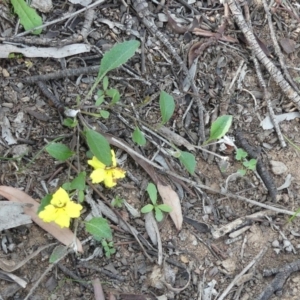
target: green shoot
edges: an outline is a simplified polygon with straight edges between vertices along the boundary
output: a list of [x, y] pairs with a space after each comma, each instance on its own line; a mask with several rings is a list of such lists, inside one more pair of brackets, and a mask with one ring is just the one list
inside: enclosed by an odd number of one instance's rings
[[171, 212], [171, 210], [172, 210], [170, 206], [165, 204], [157, 204], [157, 191], [156, 187], [153, 183], [149, 183], [147, 187], [147, 191], [152, 204], [148, 204], [144, 206], [141, 210], [142, 213], [148, 213], [152, 211], [156, 212], [155, 213], [155, 219], [159, 222], [161, 222], [163, 218], [163, 212]]

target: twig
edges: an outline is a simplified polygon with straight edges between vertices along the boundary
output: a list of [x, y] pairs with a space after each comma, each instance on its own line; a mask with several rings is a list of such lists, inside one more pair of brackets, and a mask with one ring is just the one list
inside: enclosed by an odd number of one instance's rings
[[276, 276], [260, 295], [255, 299], [257, 300], [268, 300], [275, 292], [279, 292], [282, 290], [283, 286], [287, 279], [291, 274], [291, 273], [296, 272], [300, 270], [300, 260], [296, 260], [296, 261], [287, 264], [282, 267], [263, 271], [263, 276], [270, 276], [276, 274]]
[[92, 290], [90, 284], [86, 283], [87, 282], [78, 276], [73, 272], [66, 267], [60, 263], [57, 264], [57, 265], [60, 270], [66, 275], [77, 281], [79, 284], [90, 290]]
[[124, 282], [125, 280], [124, 276], [116, 274], [113, 274], [113, 273], [102, 268], [100, 268], [94, 265], [90, 265], [89, 263], [85, 262], [79, 262], [79, 265], [85, 268], [97, 271], [98, 272], [105, 275], [110, 278], [117, 280], [121, 282]]
[[270, 35], [273, 42], [274, 48], [277, 55], [279, 59], [280, 65], [283, 71], [286, 78], [290, 84], [299, 95], [300, 92], [298, 88], [293, 80], [290, 75], [287, 69], [286, 63], [284, 61], [283, 55], [281, 51], [280, 47], [276, 38], [276, 37], [272, 21], [270, 12], [266, 2], [266, 0], [262, 0], [262, 1], [267, 18], [270, 31]]
[[85, 17], [80, 34], [81, 35], [83, 40], [87, 40], [86, 39], [91, 29], [92, 24], [94, 19], [95, 13], [96, 12], [92, 9], [88, 9], [85, 13], [84, 17]]
[[21, 79], [22, 82], [32, 84], [39, 81], [46, 81], [56, 79], [78, 76], [82, 74], [86, 74], [97, 73], [99, 70], [100, 65], [95, 65], [97, 66], [84, 67], [73, 69], [67, 69], [61, 70], [57, 72], [54, 72], [43, 75], [37, 75]]
[[270, 195], [273, 201], [276, 202], [277, 194], [277, 189], [274, 182], [272, 177], [264, 165], [259, 154], [259, 150], [258, 152], [257, 149], [254, 149], [243, 136], [242, 132], [238, 131], [237, 130], [236, 136], [238, 144], [248, 153], [249, 157], [254, 158], [252, 159], [257, 159], [256, 168], [257, 171], [269, 192]]
[[258, 263], [261, 258], [263, 257], [266, 252], [268, 248], [266, 245], [251, 262], [237, 275], [225, 290], [220, 296], [217, 300], [221, 300], [225, 299], [225, 298], [229, 292], [238, 281], [253, 265]]
[[235, 0], [228, 0], [228, 4], [236, 22], [246, 38], [249, 45], [255, 54], [255, 55], [268, 71], [274, 80], [280, 87], [283, 93], [293, 102], [296, 107], [300, 110], [300, 97], [296, 91], [289, 84], [282, 75], [282, 74], [279, 70], [273, 63], [265, 54], [259, 45], [253, 33], [245, 21], [245, 20], [240, 7], [236, 4]]
[[247, 225], [251, 224], [252, 221], [263, 217], [267, 215], [275, 215], [275, 212], [270, 210], [265, 210], [267, 211], [262, 211], [254, 213], [255, 214], [248, 215], [244, 217], [241, 217], [237, 219], [212, 231], [212, 235], [214, 239], [218, 239], [223, 236], [244, 226]]
[[43, 94], [48, 98], [48, 103], [49, 101], [51, 106], [52, 105], [56, 107], [62, 114], [64, 110], [64, 106], [56, 97], [56, 96], [51, 93], [44, 82], [40, 81], [37, 81], [36, 83], [40, 89]]

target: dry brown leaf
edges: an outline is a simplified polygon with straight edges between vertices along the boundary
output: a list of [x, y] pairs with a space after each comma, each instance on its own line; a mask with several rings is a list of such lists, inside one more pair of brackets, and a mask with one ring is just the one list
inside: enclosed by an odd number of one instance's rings
[[172, 30], [177, 33], [182, 34], [189, 31], [193, 31], [194, 28], [198, 26], [202, 23], [202, 19], [200, 16], [200, 19], [194, 18], [191, 24], [187, 26], [183, 26], [179, 24], [172, 18], [171, 14], [167, 11], [166, 12], [168, 20], [168, 23]]
[[159, 181], [157, 184], [157, 188], [160, 195], [162, 197], [163, 203], [169, 205], [172, 209], [173, 210], [169, 213], [177, 229], [177, 230], [181, 230], [182, 226], [183, 220], [181, 205], [180, 200], [177, 193], [174, 191], [170, 185], [162, 185]]
[[[33, 221], [42, 228], [49, 233], [59, 241], [65, 245], [69, 245], [73, 242], [74, 236], [73, 232], [68, 228], [61, 228], [56, 224], [52, 222], [50, 223], [46, 223], [41, 220], [36, 213], [40, 204], [24, 192], [12, 187], [6, 186], [0, 186], [0, 194], [4, 197], [13, 202], [22, 203], [28, 203], [33, 205], [30, 207], [24, 207], [24, 213], [30, 216]], [[77, 244], [77, 249], [79, 252], [83, 252], [82, 246], [79, 240], [76, 238]]]

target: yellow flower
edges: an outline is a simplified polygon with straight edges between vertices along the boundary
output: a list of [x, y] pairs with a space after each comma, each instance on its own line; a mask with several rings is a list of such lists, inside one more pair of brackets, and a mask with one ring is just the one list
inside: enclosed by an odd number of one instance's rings
[[60, 188], [54, 193], [51, 200], [49, 205], [45, 206], [44, 210], [37, 215], [45, 222], [49, 222], [53, 221], [61, 227], [69, 227], [71, 218], [78, 218], [80, 215], [80, 211], [82, 210], [82, 206], [70, 200], [68, 193], [64, 189]]
[[117, 183], [117, 179], [124, 178], [126, 173], [123, 169], [119, 168], [117, 168], [117, 165], [114, 151], [112, 150], [111, 149], [112, 159], [112, 165], [111, 167], [107, 167], [94, 156], [92, 160], [88, 160], [88, 164], [92, 166], [95, 170], [91, 173], [90, 178], [92, 179], [92, 183], [99, 183], [103, 181], [105, 186], [111, 188], [109, 187], [114, 187]]

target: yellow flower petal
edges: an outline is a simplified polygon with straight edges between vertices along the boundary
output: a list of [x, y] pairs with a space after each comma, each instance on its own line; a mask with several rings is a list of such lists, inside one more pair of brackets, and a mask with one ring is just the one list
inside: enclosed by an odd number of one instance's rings
[[80, 216], [80, 211], [82, 210], [82, 206], [70, 200], [68, 193], [64, 189], [60, 188], [53, 196], [51, 200], [51, 204], [47, 205], [44, 210], [39, 213], [39, 217], [45, 222], [49, 222], [53, 221], [61, 227], [69, 227], [70, 223], [70, 218], [76, 218]]
[[116, 160], [115, 153], [112, 149], [111, 151], [112, 159], [112, 167], [116, 167], [117, 165]]
[[60, 212], [57, 216], [57, 218], [53, 221], [57, 224], [62, 228], [65, 227], [69, 227], [70, 225], [70, 217], [65, 213], [67, 212], [60, 211]]
[[116, 182], [113, 177], [113, 170], [111, 169], [112, 170], [107, 170], [105, 175], [104, 182], [105, 186], [109, 188], [114, 187], [116, 184]]
[[64, 189], [60, 188], [53, 194], [53, 195], [50, 203], [56, 207], [62, 207], [66, 205], [66, 203], [70, 201], [69, 195], [68, 194]]
[[46, 205], [43, 211], [39, 212], [38, 216], [45, 222], [50, 222], [54, 220], [55, 218], [56, 212], [56, 208], [52, 205]]
[[103, 169], [97, 169], [95, 170], [91, 173], [90, 178], [92, 179], [92, 183], [98, 183], [102, 182], [105, 178], [106, 171]]
[[120, 168], [117, 168], [117, 163], [115, 155], [115, 151], [111, 150], [112, 162], [111, 166], [106, 166], [103, 164], [95, 157], [94, 156], [92, 160], [88, 160], [88, 164], [92, 166], [95, 170], [91, 173], [90, 178], [92, 179], [92, 183], [99, 183], [103, 181], [104, 181], [104, 185], [107, 187], [112, 187], [116, 185], [117, 181], [117, 179], [126, 177], [125, 176], [126, 172]]
[[112, 175], [114, 179], [118, 179], [123, 178], [125, 177], [126, 171], [122, 170], [124, 169], [119, 168], [115, 168], [113, 169], [112, 170]]
[[95, 169], [104, 169], [105, 167], [105, 165], [101, 162], [94, 156], [92, 159], [93, 160], [88, 160], [88, 164], [92, 166]]
[[69, 202], [68, 202], [65, 209], [67, 214], [70, 218], [78, 218], [80, 215], [80, 211], [82, 210], [82, 206], [81, 205], [76, 203], [72, 201], [71, 201]]

